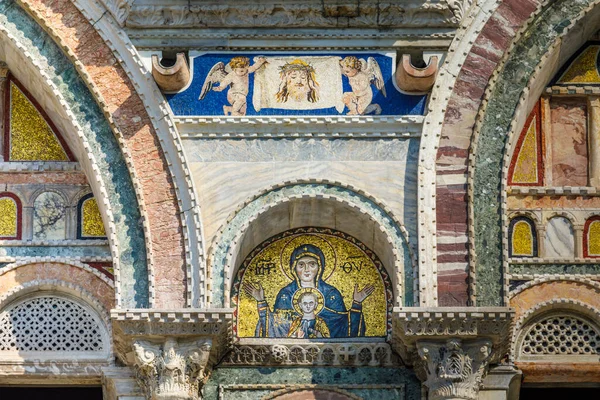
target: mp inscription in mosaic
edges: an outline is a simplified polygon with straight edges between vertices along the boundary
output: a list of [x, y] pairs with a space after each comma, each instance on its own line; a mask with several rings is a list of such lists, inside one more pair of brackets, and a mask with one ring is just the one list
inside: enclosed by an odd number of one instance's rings
[[262, 54], [201, 53], [191, 55], [192, 79], [189, 85], [180, 92], [166, 95], [175, 116], [204, 116], [299, 115], [422, 115], [425, 110], [427, 95], [410, 95], [400, 92], [395, 85], [395, 54], [368, 53], [336, 54], [309, 53], [303, 54]]
[[375, 254], [355, 239], [340, 232], [327, 229], [304, 228], [283, 233], [269, 239], [252, 251], [240, 268], [233, 287], [232, 300], [237, 309], [235, 331], [239, 338], [258, 337], [314, 339], [357, 337], [386, 337], [389, 328], [388, 324], [392, 293], [389, 278]]

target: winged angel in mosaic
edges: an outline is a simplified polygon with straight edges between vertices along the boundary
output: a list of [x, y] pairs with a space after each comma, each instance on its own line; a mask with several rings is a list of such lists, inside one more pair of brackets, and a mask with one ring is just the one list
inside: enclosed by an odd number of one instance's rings
[[257, 70], [264, 65], [267, 61], [265, 57], [256, 57], [254, 65], [250, 66], [250, 58], [240, 56], [233, 57], [226, 66], [223, 62], [219, 62], [212, 67], [206, 78], [202, 88], [199, 100], [203, 100], [211, 90], [220, 92], [228, 88], [227, 99], [230, 105], [223, 106], [224, 115], [238, 116], [242, 116], [246, 115], [247, 105], [247, 96], [249, 92], [249, 75]]
[[358, 58], [354, 56], [347, 56], [340, 63], [342, 74], [348, 78], [352, 91], [343, 93], [343, 102], [347, 106], [349, 115], [381, 114], [382, 110], [380, 105], [376, 104], [372, 104], [373, 98], [373, 91], [370, 85], [374, 85], [382, 93], [384, 97], [387, 97], [384, 80], [381, 71], [380, 67], [375, 58], [369, 56], [368, 60]]

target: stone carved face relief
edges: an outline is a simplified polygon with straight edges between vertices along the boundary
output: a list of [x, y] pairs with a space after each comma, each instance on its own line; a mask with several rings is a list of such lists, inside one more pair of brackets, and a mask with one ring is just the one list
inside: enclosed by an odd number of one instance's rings
[[314, 257], [304, 256], [297, 261], [296, 266], [296, 273], [303, 287], [314, 287], [319, 268], [318, 262]]

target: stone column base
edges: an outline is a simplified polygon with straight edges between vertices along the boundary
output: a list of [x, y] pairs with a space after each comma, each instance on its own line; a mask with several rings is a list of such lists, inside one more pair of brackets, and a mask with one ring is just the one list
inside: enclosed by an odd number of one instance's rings
[[479, 393], [478, 400], [518, 400], [521, 384], [522, 376], [522, 372], [513, 366], [497, 366], [497, 367], [490, 369], [487, 375], [483, 381], [482, 387]]
[[143, 393], [136, 380], [134, 372], [128, 367], [105, 367], [102, 371], [103, 400], [145, 400]]

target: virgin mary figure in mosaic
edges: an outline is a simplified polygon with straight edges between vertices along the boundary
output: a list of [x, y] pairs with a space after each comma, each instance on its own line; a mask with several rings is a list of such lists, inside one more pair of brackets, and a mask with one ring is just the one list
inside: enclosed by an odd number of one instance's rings
[[350, 310], [346, 307], [343, 296], [336, 287], [324, 281], [323, 276], [326, 266], [326, 257], [319, 247], [309, 243], [298, 246], [294, 249], [289, 260], [289, 271], [294, 280], [278, 291], [272, 311], [266, 301], [264, 290], [261, 283], [255, 285], [248, 282], [243, 283], [243, 290], [257, 302], [259, 318], [256, 326], [255, 337], [293, 338], [338, 338], [364, 336], [366, 327], [362, 304], [376, 289], [372, 284], [366, 284], [361, 291], [355, 283]]

